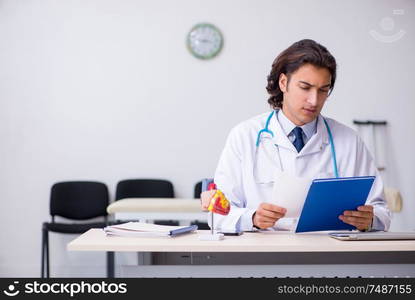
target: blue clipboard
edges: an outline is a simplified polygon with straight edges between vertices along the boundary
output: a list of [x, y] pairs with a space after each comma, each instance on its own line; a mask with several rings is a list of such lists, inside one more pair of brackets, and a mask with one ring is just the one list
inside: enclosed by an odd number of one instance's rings
[[339, 230], [351, 230], [356, 227], [345, 223], [337, 218], [346, 210], [356, 210], [358, 206], [364, 205], [376, 176], [363, 176], [361, 177], [348, 177], [340, 178], [318, 179], [313, 180], [309, 190], [295, 231], [296, 233], [312, 231]]

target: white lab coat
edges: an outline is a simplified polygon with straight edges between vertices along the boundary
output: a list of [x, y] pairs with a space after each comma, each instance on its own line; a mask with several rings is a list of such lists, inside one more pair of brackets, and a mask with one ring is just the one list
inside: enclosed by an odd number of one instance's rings
[[[320, 178], [335, 177], [328, 133], [321, 115], [317, 119], [317, 131], [306, 144], [299, 154], [283, 131], [274, 113], [268, 128], [274, 133], [274, 137], [268, 134], [262, 135], [260, 146], [256, 150], [256, 140], [259, 131], [265, 127], [266, 120], [271, 112], [267, 112], [241, 123], [232, 129], [228, 137], [217, 167], [214, 178], [217, 188], [223, 191], [226, 197], [231, 203], [230, 213], [226, 216], [214, 214], [214, 227], [218, 230], [238, 230], [248, 231], [254, 230], [251, 218], [261, 202], [270, 202], [275, 176], [275, 170], [281, 169], [278, 151], [281, 158], [283, 171], [299, 177]], [[377, 176], [365, 204], [374, 206], [374, 219], [372, 228], [378, 230], [388, 230], [391, 216], [384, 197], [382, 180], [371, 155], [360, 138], [354, 130], [330, 118], [326, 118], [332, 134], [336, 152], [339, 177], [364, 176]], [[272, 229], [276, 230], [293, 229], [291, 221], [286, 218], [281, 218]], [[254, 165], [256, 159], [256, 171], [254, 177]], [[210, 227], [210, 214], [208, 219]]]

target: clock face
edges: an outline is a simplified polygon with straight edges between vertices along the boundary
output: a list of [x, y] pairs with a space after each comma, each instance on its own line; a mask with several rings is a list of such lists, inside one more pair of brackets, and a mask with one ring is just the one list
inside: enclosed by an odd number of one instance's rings
[[188, 48], [193, 55], [198, 58], [203, 59], [209, 59], [215, 57], [221, 50], [223, 46], [223, 37], [221, 33], [218, 28], [211, 24], [204, 23], [202, 24], [198, 24], [193, 27], [189, 33], [187, 39], [187, 44]]

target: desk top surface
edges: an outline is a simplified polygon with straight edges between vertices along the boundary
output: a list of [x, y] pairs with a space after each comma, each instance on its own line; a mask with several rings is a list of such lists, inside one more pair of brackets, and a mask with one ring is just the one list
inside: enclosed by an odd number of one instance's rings
[[202, 241], [198, 239], [198, 234], [207, 234], [210, 232], [202, 229], [197, 232], [174, 237], [125, 237], [107, 236], [102, 229], [91, 229], [68, 244], [68, 250], [73, 251], [114, 251], [147, 252], [349, 252], [410, 251], [415, 252], [415, 240], [389, 241], [340, 241], [327, 236], [327, 232], [319, 232], [303, 234], [297, 234], [290, 232], [246, 232], [240, 236], [225, 236], [224, 240], [218, 241]]
[[127, 198], [125, 199], [121, 199], [110, 204], [107, 208], [107, 212], [111, 214], [123, 212], [170, 212], [193, 213], [198, 213], [202, 212], [201, 208], [200, 199], [164, 198]]

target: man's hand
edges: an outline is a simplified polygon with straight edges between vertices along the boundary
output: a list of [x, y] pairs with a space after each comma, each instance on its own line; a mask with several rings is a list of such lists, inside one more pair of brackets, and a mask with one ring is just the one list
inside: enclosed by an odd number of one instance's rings
[[216, 192], [216, 190], [208, 190], [210, 191], [205, 191], [201, 193], [201, 203], [202, 209], [203, 211], [207, 211], [209, 205], [211, 200]]
[[354, 226], [359, 230], [363, 231], [364, 230], [368, 230], [371, 226], [373, 219], [374, 214], [373, 211], [373, 206], [369, 205], [365, 205], [363, 206], [359, 206], [356, 211], [344, 211], [343, 215], [339, 215], [339, 219], [346, 223]]
[[265, 229], [274, 226], [274, 225], [280, 218], [284, 217], [285, 213], [286, 213], [286, 209], [282, 207], [268, 203], [261, 203], [254, 214], [252, 220], [253, 218], [253, 225], [261, 229]]

